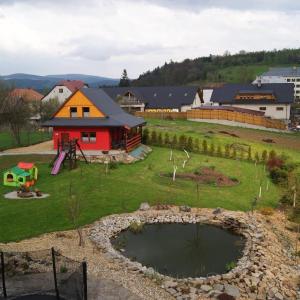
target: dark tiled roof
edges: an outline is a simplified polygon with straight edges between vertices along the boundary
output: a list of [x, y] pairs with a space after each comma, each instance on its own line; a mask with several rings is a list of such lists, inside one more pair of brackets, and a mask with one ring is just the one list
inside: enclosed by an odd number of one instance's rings
[[275, 76], [292, 77], [300, 77], [300, 67], [284, 67], [280, 68], [270, 68], [269, 71], [266, 72], [261, 75], [262, 76]]
[[108, 96], [102, 89], [94, 88], [83, 88], [79, 90], [102, 112], [106, 115], [106, 117], [100, 118], [53, 118], [42, 125], [46, 127], [57, 126], [71, 126], [84, 127], [99, 126], [116, 127], [123, 126], [134, 127], [145, 124], [145, 120], [143, 118], [139, 118], [129, 114], [122, 110], [115, 101]]
[[[222, 87], [214, 89], [211, 99], [210, 101], [225, 104], [273, 104], [271, 103], [280, 104], [289, 104], [294, 102], [294, 84], [284, 83], [269, 83], [267, 84], [262, 84], [260, 88], [254, 84], [226, 84]], [[275, 97], [276, 101], [268, 100], [236, 100], [235, 96], [240, 93], [250, 92], [252, 93], [265, 93], [267, 90], [267, 93], [272, 93]]]
[[145, 104], [145, 109], [157, 109], [161, 108], [164, 109], [168, 108], [175, 109], [180, 109], [184, 105], [192, 105], [198, 90], [198, 87], [194, 86], [156, 86], [152, 87], [113, 87], [103, 88], [104, 91], [113, 99], [117, 100], [118, 96], [122, 96], [129, 91], [134, 94], [137, 99]]

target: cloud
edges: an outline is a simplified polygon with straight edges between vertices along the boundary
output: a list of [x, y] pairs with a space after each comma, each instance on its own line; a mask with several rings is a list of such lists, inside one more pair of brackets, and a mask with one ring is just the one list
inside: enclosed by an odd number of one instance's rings
[[[34, 0], [0, 0], [0, 13], [6, 17], [0, 19], [0, 59], [1, 73], [25, 72], [42, 74], [57, 73], [77, 73], [81, 72], [118, 78], [123, 68], [127, 68], [130, 76], [135, 78], [139, 74], [171, 60], [176, 61], [212, 54], [223, 54], [225, 50], [235, 53], [242, 49], [249, 51], [254, 50], [295, 47], [299, 47], [296, 33], [300, 31], [300, 12], [291, 10], [292, 2], [279, 0], [272, 6], [275, 10], [265, 10], [271, 2], [267, 0], [239, 1], [227, 0], [196, 1], [188, 0], [177, 1], [165, 0], [113, 0], [109, 1], [99, 0], [74, 1]], [[254, 10], [255, 2], [258, 7]]]

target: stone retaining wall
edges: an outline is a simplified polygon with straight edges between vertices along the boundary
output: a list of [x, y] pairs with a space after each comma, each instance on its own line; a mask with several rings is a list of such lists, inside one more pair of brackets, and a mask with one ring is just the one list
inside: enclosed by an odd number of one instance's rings
[[[91, 240], [104, 251], [106, 256], [111, 259], [117, 260], [127, 268], [129, 272], [141, 273], [147, 276], [160, 279], [164, 288], [177, 299], [199, 299], [212, 298], [217, 299], [223, 295], [229, 295], [234, 299], [295, 299], [299, 296], [296, 289], [295, 281], [299, 273], [288, 253], [280, 245], [275, 235], [265, 229], [263, 221], [254, 215], [241, 212], [222, 211], [205, 209], [194, 209], [190, 212], [180, 212], [176, 206], [168, 210], [150, 210], [143, 212], [139, 211], [131, 214], [116, 215], [108, 216], [97, 222], [90, 233]], [[138, 262], [132, 261], [113, 248], [110, 239], [121, 231], [129, 227], [132, 222], [152, 223], [199, 223], [212, 224], [233, 230], [237, 233], [245, 236], [246, 242], [242, 258], [237, 262], [236, 267], [227, 273], [208, 277], [177, 279], [157, 273], [151, 268], [147, 268]]]

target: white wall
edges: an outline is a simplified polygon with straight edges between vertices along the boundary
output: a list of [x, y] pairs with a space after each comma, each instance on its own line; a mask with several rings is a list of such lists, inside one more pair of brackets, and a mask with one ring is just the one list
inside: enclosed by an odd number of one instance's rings
[[[230, 106], [259, 111], [265, 112], [265, 116], [270, 117], [274, 119], [289, 120], [290, 116], [290, 104], [287, 105], [283, 104], [273, 105], [275, 104], [269, 105], [271, 104], [258, 104], [256, 105], [236, 104], [234, 105], [230, 105]], [[282, 107], [283, 109], [282, 111], [278, 111], [276, 108], [278, 107]], [[266, 107], [266, 109], [265, 111], [258, 109], [261, 107]]]
[[[72, 93], [67, 87], [63, 86], [56, 86], [41, 100], [43, 101], [47, 101], [51, 99], [57, 98], [60, 104], [62, 104]], [[62, 89], [62, 92], [60, 92], [60, 89]]]
[[210, 103], [211, 98], [213, 91], [213, 89], [203, 89], [203, 96], [204, 104]]

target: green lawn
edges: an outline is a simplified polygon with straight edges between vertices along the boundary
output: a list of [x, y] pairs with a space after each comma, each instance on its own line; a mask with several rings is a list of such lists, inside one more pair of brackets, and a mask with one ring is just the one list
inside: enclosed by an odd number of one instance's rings
[[[167, 132], [171, 135], [177, 134], [177, 137], [182, 134], [195, 138], [199, 138], [200, 145], [205, 138], [209, 144], [214, 143], [216, 148], [219, 145], [232, 144], [234, 143], [243, 144], [251, 145], [253, 156], [257, 150], [260, 155], [264, 149], [268, 151], [274, 150], [279, 154], [284, 153], [288, 155], [296, 162], [300, 162], [300, 133], [283, 133], [252, 129], [228, 126], [216, 124], [182, 120], [175, 120], [171, 121], [167, 120], [147, 119], [147, 126], [150, 130], [154, 129], [158, 132], [166, 133]], [[239, 137], [233, 137], [227, 134], [222, 133], [219, 131], [225, 131], [229, 133], [233, 133]], [[274, 140], [274, 143], [267, 143], [262, 140], [267, 138]]]
[[[70, 184], [73, 192], [80, 200], [82, 207], [81, 224], [88, 224], [105, 215], [136, 210], [141, 202], [178, 204], [179, 205], [185, 204], [197, 207], [222, 207], [233, 210], [249, 210], [254, 197], [258, 195], [259, 183], [262, 179], [263, 187], [263, 193], [259, 206], [276, 206], [280, 195], [280, 190], [270, 182], [268, 193], [266, 189], [268, 178], [261, 165], [256, 166], [252, 163], [192, 154], [191, 159], [183, 171], [182, 163], [185, 158], [184, 152], [174, 151], [175, 159], [178, 168], [177, 173], [192, 171], [204, 166], [214, 166], [216, 170], [240, 180], [240, 184], [232, 187], [217, 187], [211, 184], [200, 186], [199, 200], [197, 195], [195, 182], [179, 179], [174, 182], [169, 178], [159, 176], [163, 172], [172, 172], [173, 167], [169, 159], [169, 149], [155, 148], [153, 152], [143, 161], [130, 165], [121, 165], [116, 169], [110, 170], [109, 174], [105, 174], [104, 165], [94, 164], [87, 165], [82, 162], [76, 170], [70, 171], [66, 169], [56, 176], [51, 176], [49, 165], [51, 156], [0, 157], [0, 169], [1, 173], [8, 167], [13, 165], [21, 160], [37, 162], [40, 173], [40, 178], [36, 186], [44, 192], [52, 194], [49, 198], [37, 200], [6, 200], [1, 195], [0, 199], [0, 241], [5, 242], [18, 240], [38, 235], [42, 233], [72, 228], [66, 216], [66, 202], [69, 196]], [[13, 189], [0, 185], [0, 195]]]
[[38, 131], [32, 132], [27, 132], [23, 131], [21, 134], [21, 145], [17, 145], [10, 131], [0, 131], [0, 151], [2, 151], [6, 149], [19, 147], [22, 146], [26, 146], [39, 143], [47, 140], [51, 139], [51, 135], [47, 132]]

